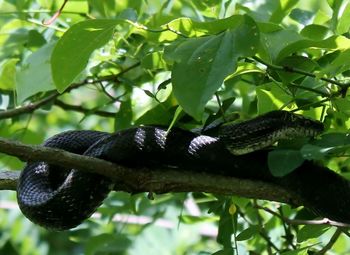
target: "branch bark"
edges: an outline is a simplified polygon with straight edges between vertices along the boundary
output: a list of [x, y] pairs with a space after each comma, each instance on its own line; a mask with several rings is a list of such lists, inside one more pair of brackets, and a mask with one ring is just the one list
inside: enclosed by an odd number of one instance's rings
[[[125, 167], [103, 160], [67, 152], [63, 150], [40, 146], [26, 145], [18, 142], [0, 138], [0, 152], [10, 155], [15, 156], [24, 161], [44, 161], [65, 167], [78, 169], [84, 171], [101, 174], [114, 180], [118, 184], [115, 189], [119, 191], [124, 191], [132, 193], [147, 192], [161, 193], [174, 192], [207, 192], [226, 195], [235, 195], [252, 198], [283, 202], [293, 201], [293, 203], [298, 203], [299, 199], [296, 195], [276, 185], [260, 181], [250, 180], [204, 173], [187, 172], [180, 169], [167, 169], [165, 168], [153, 169], [144, 168], [140, 169], [134, 169]], [[0, 190], [15, 190], [17, 181], [19, 176], [19, 172], [5, 171], [0, 172]]]

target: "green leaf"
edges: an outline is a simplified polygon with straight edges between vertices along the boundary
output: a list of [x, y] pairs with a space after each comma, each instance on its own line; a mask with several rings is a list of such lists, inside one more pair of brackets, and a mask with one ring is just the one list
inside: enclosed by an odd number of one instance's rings
[[169, 132], [173, 127], [176, 123], [183, 113], [183, 108], [182, 110], [181, 106], [178, 106], [175, 112], [171, 122], [168, 128], [167, 132]]
[[131, 241], [126, 236], [120, 235], [113, 233], [114, 234], [110, 234], [104, 233], [106, 234], [101, 234], [93, 237], [89, 239], [85, 247], [85, 254], [88, 255], [98, 254], [102, 253], [103, 254], [118, 253], [122, 254], [131, 244]]
[[222, 250], [220, 250], [212, 254], [213, 255], [233, 255], [235, 254], [235, 250], [232, 248], [226, 248]]
[[207, 22], [198, 22], [189, 18], [185, 17], [176, 19], [166, 24], [167, 28], [180, 33], [189, 37], [199, 36], [206, 35], [213, 35], [219, 33], [223, 31], [237, 27], [241, 23], [242, 16], [238, 15], [234, 15], [224, 19], [218, 19], [213, 21]]
[[281, 23], [284, 18], [288, 15], [291, 10], [298, 2], [298, 0], [287, 0], [283, 1], [277, 1], [279, 2], [278, 6], [274, 12], [272, 14], [269, 21], [273, 23]]
[[303, 242], [308, 240], [309, 239], [320, 237], [323, 234], [328, 230], [330, 229], [330, 226], [322, 225], [304, 225], [299, 231], [297, 235], [297, 241], [299, 242]]
[[292, 10], [289, 16], [292, 19], [303, 25], [305, 25], [309, 24], [310, 20], [315, 16], [315, 12], [309, 11], [304, 9], [296, 8]]
[[282, 49], [281, 50], [278, 54], [277, 58], [277, 61], [282, 58], [298, 51], [303, 49], [310, 48], [326, 49], [333, 50], [344, 50], [349, 49], [350, 45], [350, 39], [347, 38], [343, 36], [333, 36], [323, 40], [319, 41], [304, 39], [304, 38], [293, 42], [288, 45]]
[[349, 32], [350, 24], [350, 4], [348, 3], [347, 3], [345, 8], [342, 13], [342, 14], [339, 18], [337, 28], [337, 33], [340, 34], [348, 33]]
[[329, 150], [326, 149], [315, 145], [307, 144], [301, 148], [300, 152], [302, 155], [302, 157], [308, 160], [319, 160], [324, 159], [324, 158], [326, 154]]
[[350, 116], [350, 103], [349, 98], [335, 98], [332, 102], [335, 106], [337, 110], [346, 114], [349, 116]]
[[115, 122], [114, 128], [116, 131], [121, 130], [128, 128], [130, 128], [132, 124], [133, 114], [131, 103], [131, 100], [127, 100], [122, 102], [118, 112], [116, 113]]
[[51, 60], [52, 70], [52, 76], [56, 87], [59, 92], [63, 92], [81, 73], [85, 68], [88, 62], [89, 58], [93, 51], [105, 45], [112, 37], [116, 25], [122, 21], [116, 20], [100, 19], [102, 20], [89, 20], [78, 23], [74, 25], [66, 32], [64, 34], [57, 43], [53, 51]]
[[15, 74], [16, 76], [16, 63], [20, 60], [16, 58], [10, 58], [3, 60], [0, 64], [0, 89], [5, 90], [14, 90], [16, 85]]
[[320, 75], [327, 75], [334, 76], [349, 69], [350, 67], [349, 61], [348, 61], [350, 57], [350, 49], [347, 49], [342, 52], [326, 67], [321, 70]]
[[156, 70], [157, 69], [165, 69], [166, 67], [167, 66], [165, 61], [164, 60], [161, 52], [155, 52], [148, 54], [143, 58], [141, 62], [141, 66], [146, 69]]
[[273, 176], [280, 177], [284, 176], [296, 169], [298, 167], [303, 163], [304, 159], [299, 151], [297, 150], [282, 149], [280, 150], [274, 150], [269, 152], [268, 157], [268, 164], [270, 171], [271, 172]]
[[[225, 78], [236, 69], [238, 58], [244, 56], [250, 56], [255, 54], [259, 41], [259, 35], [256, 24], [248, 16], [242, 16], [239, 24], [233, 29], [228, 30], [220, 34], [205, 37], [182, 40], [166, 48], [165, 57], [168, 62], [174, 61], [174, 65], [172, 75], [173, 91], [175, 96], [179, 103], [185, 111], [196, 119], [200, 121], [205, 105], [222, 84]], [[242, 41], [246, 42], [243, 45]]]
[[290, 251], [282, 252], [281, 255], [308, 255], [308, 251], [307, 249], [309, 248], [302, 248], [300, 249], [292, 250]]
[[303, 36], [313, 40], [322, 40], [326, 37], [329, 30], [326, 26], [324, 26], [316, 24], [311, 24], [307, 26], [306, 26], [301, 30], [300, 34]]
[[343, 36], [332, 36], [324, 40], [311, 40], [302, 36], [296, 32], [297, 31], [280, 29], [280, 30], [261, 34], [262, 40], [262, 49], [264, 49], [264, 55], [266, 59], [273, 63], [278, 62], [285, 57], [290, 55], [303, 49], [311, 48], [318, 49], [341, 50], [345, 50], [350, 48], [350, 39]]
[[209, 216], [201, 216], [185, 215], [181, 215], [179, 218], [181, 222], [183, 222], [187, 224], [194, 224], [204, 222], [213, 222], [217, 220], [215, 217]]
[[[309, 58], [302, 56], [289, 56], [280, 61], [279, 64], [280, 65], [284, 67], [288, 67], [292, 68], [297, 67], [302, 70], [306, 72], [310, 72], [314, 70], [317, 65], [314, 61]], [[277, 71], [277, 72], [281, 79], [285, 84], [288, 84], [302, 77], [306, 77], [302, 74], [292, 73], [294, 72]]]
[[253, 225], [249, 227], [241, 232], [241, 233], [237, 235], [236, 240], [237, 241], [242, 241], [247, 240], [255, 236], [259, 233], [260, 227], [256, 225]]
[[307, 144], [302, 147], [300, 151], [303, 157], [304, 158], [310, 160], [320, 160], [331, 154], [342, 153], [346, 152], [350, 147], [350, 136], [345, 133], [327, 133], [329, 134], [322, 135], [321, 139], [315, 141], [314, 144]]
[[22, 64], [17, 73], [16, 80], [17, 78], [17, 98], [18, 102], [21, 102], [27, 98], [37, 93], [51, 90], [55, 89], [53, 83], [51, 74], [50, 57], [52, 51], [55, 44], [51, 43], [44, 46], [29, 56], [26, 61]]
[[262, 40], [262, 46], [268, 57], [269, 61], [274, 62], [278, 59], [278, 56], [281, 51], [292, 44], [293, 43], [302, 40], [302, 38], [297, 32], [290, 30], [285, 30], [279, 29], [281, 30], [273, 30], [270, 32], [261, 34]]
[[231, 237], [234, 232], [234, 227], [233, 229], [234, 223], [234, 217], [236, 216], [232, 216], [229, 212], [229, 209], [232, 203], [233, 202], [229, 199], [224, 203], [224, 207], [221, 212], [219, 223], [218, 233], [217, 238], [217, 242], [223, 245], [225, 249], [230, 248], [232, 247], [231, 238]]
[[261, 114], [274, 110], [278, 110], [288, 102], [292, 102], [293, 98], [291, 95], [287, 94], [285, 90], [283, 90], [279, 85], [278, 87], [276, 83], [270, 82], [272, 83], [267, 83], [258, 87], [256, 90], [257, 97], [258, 101], [258, 113]]
[[316, 141], [315, 144], [319, 146], [326, 147], [332, 147], [348, 145], [350, 144], [350, 138], [349, 134], [345, 133], [330, 133], [322, 135], [321, 139]]

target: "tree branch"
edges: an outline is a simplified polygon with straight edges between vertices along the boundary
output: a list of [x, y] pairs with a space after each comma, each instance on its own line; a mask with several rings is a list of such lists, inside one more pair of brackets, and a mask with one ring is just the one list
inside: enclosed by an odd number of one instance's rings
[[[275, 70], [280, 71], [295, 73], [302, 74], [302, 75], [314, 78], [318, 78], [316, 75], [316, 74], [302, 70], [298, 68], [292, 67], [274, 65], [267, 62], [258, 57], [255, 56], [251, 58], [255, 59], [254, 60], [270, 68]], [[320, 80], [325, 81], [332, 84], [339, 86], [341, 89], [346, 90], [349, 88], [350, 84], [348, 83], [344, 83], [331, 79], [323, 77], [319, 77]]]
[[255, 203], [254, 207], [260, 210], [263, 210], [278, 218], [284, 222], [291, 225], [329, 225], [337, 227], [343, 227], [341, 228], [348, 227], [349, 227], [349, 224], [333, 221], [327, 218], [325, 218], [317, 220], [306, 220], [292, 219], [285, 217], [274, 211], [266, 207], [260, 206], [256, 204]]
[[34, 103], [31, 103], [27, 105], [16, 108], [3, 111], [0, 112], [0, 119], [4, 119], [9, 118], [23, 114], [27, 114], [31, 113], [42, 106], [45, 105], [53, 100], [59, 96], [59, 94], [60, 93], [56, 92]]
[[[279, 186], [265, 182], [249, 180], [211, 174], [189, 172], [163, 168], [155, 169], [141, 168], [143, 169], [134, 169], [120, 166], [104, 160], [80, 155], [67, 152], [63, 150], [41, 146], [32, 146], [9, 140], [0, 137], [0, 152], [10, 155], [15, 156], [24, 161], [44, 161], [65, 167], [74, 168], [93, 173], [97, 173], [113, 179], [118, 184], [116, 190], [125, 191], [132, 193], [147, 192], [163, 193], [170, 192], [208, 192], [217, 194], [232, 195], [234, 194], [239, 196], [283, 202], [288, 202], [292, 201], [298, 205], [300, 199], [290, 192], [285, 190]], [[18, 173], [4, 172], [0, 172], [0, 189], [6, 189], [15, 190]]]
[[97, 115], [102, 117], [115, 118], [116, 114], [116, 113], [94, 109], [89, 109], [85, 108], [80, 105], [74, 105], [68, 104], [60, 100], [56, 99], [54, 103], [57, 106], [65, 110], [67, 110], [79, 112], [85, 115], [94, 114], [92, 115]]
[[[5, 110], [6, 111], [0, 111], [0, 120], [10, 118], [24, 114], [28, 114], [33, 112], [43, 106], [51, 102], [57, 98], [61, 95], [59, 92], [55, 91], [47, 97], [41, 99], [36, 102], [30, 103], [27, 105], [21, 106], [17, 108]], [[74, 89], [75, 89], [87, 84], [92, 84], [99, 83], [105, 81], [116, 81], [120, 76], [136, 67], [140, 65], [140, 62], [138, 62], [128, 67], [116, 74], [103, 76], [96, 78], [92, 77], [88, 77], [82, 81], [77, 83], [72, 84], [64, 93], [67, 93]]]

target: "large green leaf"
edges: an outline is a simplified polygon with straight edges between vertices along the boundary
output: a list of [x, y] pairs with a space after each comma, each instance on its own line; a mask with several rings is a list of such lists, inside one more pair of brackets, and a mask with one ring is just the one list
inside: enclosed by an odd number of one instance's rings
[[60, 39], [57, 43], [53, 51], [51, 60], [52, 70], [52, 76], [56, 87], [59, 92], [63, 92], [78, 76], [83, 71], [87, 64], [90, 56], [92, 52], [106, 44], [112, 37], [116, 24], [120, 23], [120, 20], [114, 20], [105, 19], [101, 20], [89, 20], [78, 23], [72, 26]]
[[200, 119], [204, 108], [207, 102], [222, 84], [225, 78], [230, 74], [234, 72], [237, 66], [237, 59], [240, 57], [254, 55], [257, 50], [259, 39], [259, 34], [255, 22], [250, 18], [246, 16], [241, 16], [240, 23], [233, 29], [227, 30], [221, 34], [197, 38], [193, 38], [182, 40], [166, 49], [165, 59], [169, 62], [174, 62], [172, 75], [173, 91], [175, 96], [179, 103], [186, 112], [198, 120]]

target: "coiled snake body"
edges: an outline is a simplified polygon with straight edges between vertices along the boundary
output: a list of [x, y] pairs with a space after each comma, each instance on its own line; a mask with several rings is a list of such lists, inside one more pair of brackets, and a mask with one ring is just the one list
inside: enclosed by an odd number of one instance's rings
[[[350, 202], [345, 199], [350, 197], [350, 190], [349, 183], [344, 179], [326, 168], [318, 166], [311, 162], [306, 162], [292, 173], [281, 178], [273, 177], [270, 173], [266, 162], [268, 150], [257, 151], [262, 148], [271, 145], [279, 139], [300, 136], [314, 136], [323, 130], [322, 124], [286, 111], [274, 111], [248, 121], [219, 128], [219, 133], [215, 136], [209, 136], [179, 129], [174, 129], [167, 133], [166, 129], [149, 126], [128, 129], [112, 134], [94, 131], [68, 131], [49, 138], [43, 145], [63, 149], [73, 153], [82, 154], [99, 158], [130, 167], [152, 167], [157, 166], [174, 167], [183, 170], [213, 173], [228, 176], [258, 180], [277, 184], [299, 195], [304, 205], [319, 213], [321, 216], [344, 222], [350, 222], [350, 214], [347, 209]], [[20, 177], [17, 190], [18, 203], [23, 213], [32, 221], [47, 228], [61, 230], [75, 227], [92, 214], [101, 203], [113, 186], [112, 182], [107, 178], [102, 176], [72, 169], [59, 169], [44, 162], [35, 162], [27, 164]], [[339, 193], [344, 195], [343, 199], [339, 197]]]

